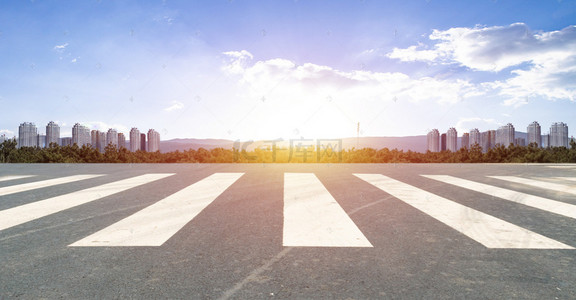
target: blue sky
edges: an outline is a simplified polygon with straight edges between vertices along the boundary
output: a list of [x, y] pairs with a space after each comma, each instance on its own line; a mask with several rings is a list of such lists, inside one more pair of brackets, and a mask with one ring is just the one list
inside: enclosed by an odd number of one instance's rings
[[3, 1], [0, 5], [0, 102], [3, 114], [0, 120], [0, 134], [16, 135], [19, 123], [35, 122], [42, 134], [51, 119], [62, 125], [62, 136], [70, 136], [73, 124], [77, 122], [102, 130], [113, 128], [126, 133], [134, 126], [145, 132], [151, 127], [160, 132], [162, 139], [183, 138], [269, 139], [312, 138], [331, 138], [355, 136], [358, 121], [362, 136], [392, 136], [423, 135], [434, 127], [443, 132], [455, 126], [460, 134], [474, 128], [489, 130], [510, 122], [523, 132], [531, 121], [539, 121], [545, 134], [552, 123], [562, 121], [568, 124], [572, 136], [576, 129], [576, 1], [436, 1], [380, 1], [366, 0], [344, 1], [107, 1]]

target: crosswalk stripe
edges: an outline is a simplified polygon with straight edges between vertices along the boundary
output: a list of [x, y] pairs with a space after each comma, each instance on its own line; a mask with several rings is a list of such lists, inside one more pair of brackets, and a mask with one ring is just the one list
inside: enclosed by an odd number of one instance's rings
[[559, 180], [572, 181], [576, 181], [576, 177], [552, 177], [555, 179]]
[[154, 204], [149, 206], [138, 212], [89, 236], [68, 246], [161, 246], [196, 216], [245, 173], [216, 173], [183, 189]]
[[568, 193], [576, 195], [576, 186], [572, 185], [566, 185], [555, 183], [541, 181], [513, 176], [488, 176], [488, 177], [502, 180], [517, 183], [523, 184], [544, 189], [552, 190], [560, 192]]
[[284, 211], [283, 246], [321, 247], [372, 247], [372, 245], [314, 174], [310, 173], [284, 173]]
[[576, 218], [576, 205], [566, 203], [554, 200], [532, 195], [514, 191], [494, 186], [446, 175], [421, 175], [421, 176], [443, 182], [496, 197], [506, 200], [554, 213], [572, 218]]
[[86, 189], [55, 197], [44, 200], [31, 203], [0, 211], [0, 230], [2, 230], [27, 222], [74, 207], [83, 204], [109, 196], [144, 184], [170, 176], [175, 174], [147, 174], [118, 181]]
[[431, 193], [380, 174], [354, 174], [354, 175], [425, 213], [476, 241], [488, 248], [515, 248], [538, 249], [575, 249], [570, 246], [484, 213]]
[[0, 182], [4, 181], [8, 181], [13, 180], [27, 178], [36, 176], [34, 175], [15, 175], [13, 176], [1, 176], [0, 178]]
[[77, 175], [46, 180], [27, 183], [16, 185], [4, 187], [0, 188], [0, 196], [2, 196], [32, 190], [67, 183], [98, 177], [104, 175], [98, 174], [96, 175]]

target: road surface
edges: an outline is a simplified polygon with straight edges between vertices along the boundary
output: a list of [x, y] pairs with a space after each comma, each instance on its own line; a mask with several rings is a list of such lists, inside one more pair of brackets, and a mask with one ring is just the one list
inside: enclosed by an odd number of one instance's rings
[[204, 299], [372, 299], [380, 298], [451, 299], [575, 299], [576, 293], [576, 165], [429, 164], [77, 164], [8, 165], [0, 167], [0, 298], [171, 298]]

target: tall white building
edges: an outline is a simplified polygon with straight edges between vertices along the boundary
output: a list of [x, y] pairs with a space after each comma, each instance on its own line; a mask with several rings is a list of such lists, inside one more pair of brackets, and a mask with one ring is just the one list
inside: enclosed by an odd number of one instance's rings
[[37, 134], [37, 141], [36, 143], [38, 147], [43, 148], [47, 147], [49, 145], [47, 144], [46, 143], [46, 135]]
[[492, 148], [497, 144], [496, 141], [497, 130], [488, 130], [488, 131], [482, 132], [481, 135], [481, 145], [484, 153], [485, 152], [486, 152]]
[[80, 147], [91, 144], [91, 133], [89, 128], [78, 123], [77, 123], [73, 126], [72, 131], [72, 144], [76, 144]]
[[46, 147], [49, 147], [50, 144], [53, 143], [60, 145], [60, 126], [52, 121], [51, 121], [47, 124], [46, 129]]
[[431, 152], [439, 152], [440, 150], [440, 141], [439, 143], [440, 136], [439, 131], [436, 129], [432, 129], [427, 135], [427, 140], [428, 150]]
[[542, 147], [545, 148], [550, 147], [550, 135], [548, 134], [546, 135], [542, 135]]
[[147, 134], [148, 140], [148, 152], [154, 152], [159, 151], [160, 147], [160, 134], [156, 131], [154, 129], [150, 129]]
[[527, 143], [529, 144], [534, 143], [539, 147], [543, 146], [542, 145], [541, 127], [538, 122], [535, 121], [528, 125], [527, 130]]
[[568, 125], [562, 122], [557, 122], [559, 123], [553, 123], [550, 129], [550, 145], [548, 146], [555, 147], [569, 147], [568, 130]]
[[25, 122], [21, 124], [20, 123], [19, 130], [18, 142], [17, 146], [18, 148], [25, 147], [37, 147], [38, 145], [38, 135], [36, 125], [30, 122]]
[[116, 130], [114, 129], [109, 129], [107, 133], [106, 143], [106, 147], [107, 146], [111, 144], [116, 148], [118, 149], [118, 134]]
[[141, 142], [140, 133], [138, 129], [136, 128], [132, 128], [130, 132], [130, 151], [135, 152], [139, 150], [140, 150], [140, 146]]
[[126, 139], [124, 133], [118, 133], [118, 149], [125, 148], [126, 148]]
[[499, 128], [496, 133], [496, 144], [499, 144], [504, 146], [507, 147], [511, 144], [515, 144], [515, 130], [514, 126], [510, 123], [507, 123], [509, 124], [499, 127]]
[[470, 129], [469, 140], [469, 146], [470, 150], [475, 144], [478, 144], [480, 146], [482, 145], [481, 140], [481, 135], [480, 131], [476, 128], [475, 128], [471, 130]]
[[461, 148], [469, 149], [469, 133], [463, 133], [461, 141]]
[[456, 152], [458, 151], [457, 142], [457, 133], [456, 129], [452, 127], [447, 131], [446, 138], [447, 139], [446, 144], [447, 150], [448, 150], [452, 152]]

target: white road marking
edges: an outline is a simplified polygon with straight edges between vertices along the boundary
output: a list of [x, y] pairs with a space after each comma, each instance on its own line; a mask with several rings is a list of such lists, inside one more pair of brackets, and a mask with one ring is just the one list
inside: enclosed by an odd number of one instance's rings
[[0, 196], [2, 196], [32, 190], [62, 184], [98, 177], [103, 175], [97, 174], [99, 175], [78, 175], [58, 178], [46, 180], [27, 183], [10, 186], [0, 188]]
[[33, 177], [36, 175], [15, 175], [13, 176], [4, 176], [0, 177], [0, 182], [3, 181], [7, 181], [19, 179]]
[[210, 204], [231, 185], [245, 173], [216, 173], [179, 191], [156, 203], [151, 205], [132, 215], [93, 234], [68, 246], [160, 246], [168, 240]]
[[572, 181], [576, 181], [576, 177], [552, 177], [557, 180]]
[[353, 174], [356, 176], [414, 207], [489, 248], [516, 248], [539, 249], [575, 249], [570, 246], [559, 242], [523, 228], [460, 204], [380, 174]]
[[567, 165], [565, 166], [548, 166], [549, 168], [553, 168], [568, 169], [576, 169], [576, 165]]
[[576, 205], [566, 203], [554, 200], [536, 196], [485, 184], [446, 175], [421, 175], [421, 176], [443, 182], [496, 197], [506, 200], [554, 213], [572, 218], [576, 218]]
[[284, 211], [283, 246], [321, 247], [372, 247], [372, 245], [314, 174], [310, 173], [285, 173], [284, 180]]
[[118, 181], [86, 189], [55, 197], [44, 200], [31, 203], [0, 211], [0, 230], [2, 230], [27, 222], [80, 205], [112, 195], [144, 184], [170, 176], [175, 174], [148, 174]]
[[523, 184], [544, 189], [553, 190], [558, 192], [562, 192], [576, 195], [576, 185], [566, 185], [541, 181], [530, 179], [512, 176], [488, 176], [488, 177], [507, 181], [517, 183]]

